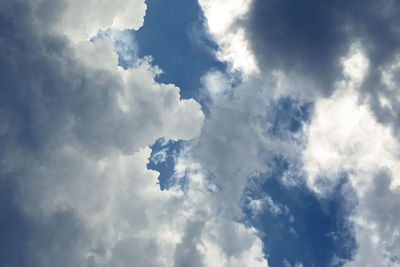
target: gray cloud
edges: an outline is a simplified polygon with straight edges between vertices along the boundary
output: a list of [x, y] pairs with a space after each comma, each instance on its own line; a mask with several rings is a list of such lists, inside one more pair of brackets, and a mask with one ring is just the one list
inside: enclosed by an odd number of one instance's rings
[[[156, 173], [146, 170], [146, 163], [150, 153], [149, 149], [141, 150], [162, 136], [173, 139], [187, 139], [195, 137], [199, 133], [203, 118], [200, 105], [193, 100], [180, 100], [179, 89], [173, 85], [159, 84], [154, 81], [158, 71], [147, 59], [143, 59], [134, 70], [117, 69], [117, 58], [110, 40], [100, 40], [93, 43], [73, 39], [56, 31], [59, 19], [75, 2], [41, 0], [24, 1], [17, 0], [0, 2], [0, 89], [0, 181], [5, 194], [1, 194], [1, 212], [0, 231], [4, 233], [0, 246], [0, 266], [131, 266], [134, 259], [142, 266], [159, 266], [157, 251], [161, 241], [145, 231], [154, 232], [158, 230], [158, 223], [168, 225], [168, 215], [165, 211], [171, 211], [168, 193], [157, 195]], [[167, 221], [161, 221], [157, 216], [161, 216]], [[143, 1], [135, 1], [142, 6]], [[8, 229], [16, 229], [7, 234]]]
[[201, 233], [204, 227], [204, 222], [200, 221], [195, 222], [188, 222], [183, 238], [181, 243], [177, 245], [176, 249], [175, 258], [175, 262], [174, 266], [179, 267], [185, 267], [189, 265], [194, 267], [198, 267], [205, 266], [203, 256], [198, 250], [197, 245], [202, 242], [200, 240]]
[[385, 1], [381, 2], [371, 1], [317, 1], [313, 0], [294, 2], [275, 0], [268, 1], [254, 0], [246, 21], [246, 26], [252, 47], [261, 65], [271, 69], [281, 68], [286, 71], [296, 71], [316, 81], [317, 89], [322, 91], [324, 95], [329, 95], [333, 88], [333, 83], [339, 79], [342, 73], [339, 61], [347, 52], [352, 42], [360, 40], [364, 46], [373, 66], [377, 68], [392, 58], [399, 50], [399, 38], [396, 29], [400, 26], [397, 14], [400, 7], [398, 3], [393, 1]]
[[399, 237], [400, 228], [398, 223], [400, 219], [400, 192], [399, 188], [391, 189], [390, 186], [392, 178], [388, 170], [382, 169], [376, 172], [371, 183], [363, 196], [359, 199], [359, 206], [353, 220], [362, 220], [355, 228], [358, 247], [352, 261], [346, 263], [344, 266], [398, 266], [400, 263], [400, 235]]

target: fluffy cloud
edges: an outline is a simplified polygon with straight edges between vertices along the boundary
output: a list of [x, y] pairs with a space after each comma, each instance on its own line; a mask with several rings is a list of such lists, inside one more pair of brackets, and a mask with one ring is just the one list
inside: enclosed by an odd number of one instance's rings
[[76, 42], [87, 40], [96, 35], [99, 30], [106, 30], [110, 28], [118, 30], [131, 29], [139, 29], [143, 24], [146, 6], [143, 0], [122, 0], [112, 1], [108, 0], [104, 1], [91, 0], [83, 2], [78, 0], [62, 1], [57, 1], [50, 3], [43, 0], [37, 1], [32, 5], [39, 5], [39, 12], [44, 12], [47, 10], [52, 12], [54, 8], [58, 8], [61, 4], [62, 10], [58, 13], [59, 18], [53, 22], [53, 29], [68, 36], [71, 41]]
[[[180, 242], [187, 218], [181, 212], [182, 192], [161, 192], [157, 183], [157, 173], [146, 168], [151, 151], [147, 147], [160, 137], [171, 139], [189, 139], [198, 135], [204, 118], [200, 105], [193, 100], [180, 100], [179, 87], [154, 82], [160, 70], [152, 66], [149, 59], [142, 59], [131, 69], [125, 70], [117, 66], [118, 59], [111, 41], [107, 38], [90, 43], [89, 38], [103, 27], [136, 28], [142, 24], [145, 6], [141, 1], [101, 2], [80, 3], [82, 1], [13, 1], [0, 3], [1, 26], [0, 52], [3, 56], [0, 60], [2, 86], [0, 115], [1, 125], [1, 183], [12, 190], [6, 195], [4, 212], [9, 220], [14, 220], [16, 229], [21, 229], [21, 243], [15, 245], [15, 236], [5, 235], [1, 242], [1, 261], [8, 266], [24, 265], [26, 261], [32, 266], [130, 266], [133, 260], [141, 266], [171, 266], [174, 261], [176, 245]], [[138, 13], [127, 16], [129, 7]], [[11, 258], [4, 253], [19, 256]]]
[[[27, 263], [31, 266], [131, 266], [133, 262], [140, 266], [258, 266], [268, 266], [257, 230], [239, 223], [236, 214], [231, 214], [227, 208], [240, 204], [238, 196], [234, 196], [235, 202], [227, 206], [219, 204], [221, 197], [215, 184], [207, 178], [208, 170], [204, 170], [190, 155], [182, 154], [176, 167], [176, 176], [189, 178], [184, 191], [177, 185], [161, 192], [157, 182], [157, 172], [145, 168], [152, 151], [147, 147], [161, 137], [168, 139], [191, 139], [200, 135], [204, 117], [199, 104], [192, 100], [180, 100], [179, 88], [171, 84], [160, 84], [154, 80], [161, 71], [147, 58], [139, 59], [130, 70], [117, 67], [118, 59], [111, 39], [98, 36], [93, 43], [88, 40], [101, 28], [139, 28], [143, 19], [144, 2], [133, 1], [107, 2], [91, 2], [83, 4], [79, 1], [56, 2], [38, 1], [17, 1], [0, 4], [0, 22], [9, 27], [0, 27], [1, 34], [0, 51], [5, 56], [0, 59], [2, 90], [0, 114], [1, 122], [1, 183], [12, 190], [5, 195], [6, 208], [2, 210], [21, 232], [21, 244], [13, 244], [15, 235], [5, 235], [0, 244], [1, 260], [12, 267]], [[138, 13], [125, 18], [129, 6]], [[236, 187], [243, 187], [243, 178]], [[19, 256], [11, 258], [5, 253]]]

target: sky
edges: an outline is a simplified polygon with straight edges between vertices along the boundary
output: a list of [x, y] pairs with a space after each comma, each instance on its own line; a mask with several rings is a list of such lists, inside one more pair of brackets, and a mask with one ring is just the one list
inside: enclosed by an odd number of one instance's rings
[[400, 267], [400, 94], [398, 88], [400, 77], [400, 5], [397, 1], [258, 0], [14, 0], [0, 3], [0, 267], [11, 267], [159, 267], [336, 267]]

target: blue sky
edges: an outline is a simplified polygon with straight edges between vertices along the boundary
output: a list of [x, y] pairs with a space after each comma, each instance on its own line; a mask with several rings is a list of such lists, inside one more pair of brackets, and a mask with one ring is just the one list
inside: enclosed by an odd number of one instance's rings
[[217, 44], [207, 37], [203, 23], [204, 17], [198, 4], [196, 1], [188, 1], [176, 0], [168, 2], [157, 0], [147, 2], [147, 6], [148, 10], [145, 17], [145, 23], [138, 31], [133, 33], [138, 44], [139, 58], [150, 54], [154, 59], [153, 63], [159, 66], [165, 71], [157, 80], [164, 83], [173, 83], [181, 88], [181, 96], [184, 98], [198, 98], [198, 91], [201, 86], [200, 79], [204, 74], [212, 68], [220, 70], [225, 70], [225, 64], [215, 59], [211, 52], [216, 48]]
[[392, 1], [305, 1], [300, 4], [289, 1], [236, 0], [122, 0], [118, 1], [32, 0], [0, 3], [0, 234], [0, 266], [10, 267], [29, 266], [151, 267], [156, 266], [267, 267], [400, 266], [400, 179], [399, 102], [398, 85], [400, 70], [399, 4]]

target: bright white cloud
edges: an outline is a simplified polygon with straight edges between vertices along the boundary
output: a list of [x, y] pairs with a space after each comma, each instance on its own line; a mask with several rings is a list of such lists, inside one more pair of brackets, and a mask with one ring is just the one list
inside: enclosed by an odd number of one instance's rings
[[229, 63], [232, 71], [240, 71], [247, 75], [258, 71], [257, 63], [255, 58], [250, 49], [248, 40], [246, 39], [244, 29], [235, 25], [235, 22], [239, 20], [245, 16], [249, 9], [252, 0], [237, 0], [233, 1], [223, 0], [214, 1], [210, 0], [199, 0], [199, 3], [204, 13], [206, 20], [207, 28], [220, 47], [215, 56], [220, 60]]
[[274, 215], [288, 214], [289, 210], [286, 206], [275, 203], [270, 196], [266, 196], [260, 199], [251, 199], [251, 197], [248, 204], [254, 216], [261, 214], [265, 209]]

